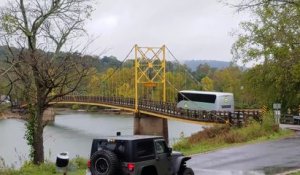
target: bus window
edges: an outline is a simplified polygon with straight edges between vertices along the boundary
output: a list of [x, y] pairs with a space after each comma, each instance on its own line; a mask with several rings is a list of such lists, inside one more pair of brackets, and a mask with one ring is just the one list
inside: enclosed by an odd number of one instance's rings
[[192, 101], [198, 102], [211, 103], [215, 103], [216, 99], [216, 95], [205, 94], [201, 94], [187, 93], [178, 93], [178, 102], [183, 101], [181, 100]]

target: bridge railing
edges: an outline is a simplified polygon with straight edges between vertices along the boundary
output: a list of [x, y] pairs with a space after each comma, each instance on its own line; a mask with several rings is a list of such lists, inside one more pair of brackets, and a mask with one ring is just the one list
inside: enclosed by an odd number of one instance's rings
[[54, 101], [57, 102], [63, 101], [66, 102], [74, 102], [91, 103], [100, 103], [109, 105], [113, 105], [127, 107], [133, 108], [134, 106], [134, 99], [132, 98], [111, 97], [98, 96], [66, 96], [58, 98]]
[[[241, 125], [248, 122], [251, 118], [252, 119], [259, 121], [261, 120], [260, 116], [261, 116], [259, 111], [248, 110], [250, 111], [244, 110], [236, 111], [233, 113], [226, 111], [211, 111], [197, 110], [181, 109], [177, 108], [175, 103], [158, 101], [153, 101], [140, 99], [138, 105], [139, 111], [146, 111], [167, 116], [177, 118], [192, 120], [205, 122], [218, 123], [230, 123], [234, 125]], [[61, 101], [89, 103], [98, 103], [117, 106], [121, 107], [134, 108], [135, 99], [131, 98], [115, 97], [93, 96], [64, 96], [56, 100], [57, 102]]]
[[185, 118], [191, 120], [207, 122], [220, 123], [230, 123], [234, 125], [241, 125], [248, 122], [249, 120], [253, 119], [259, 121], [261, 120], [261, 116], [259, 111], [247, 110], [242, 110], [236, 111], [233, 113], [226, 111], [211, 111], [197, 110], [181, 109], [177, 108], [176, 104], [174, 103], [157, 101], [141, 100], [139, 102], [139, 109], [151, 112], [153, 112], [169, 116], [176, 118]]

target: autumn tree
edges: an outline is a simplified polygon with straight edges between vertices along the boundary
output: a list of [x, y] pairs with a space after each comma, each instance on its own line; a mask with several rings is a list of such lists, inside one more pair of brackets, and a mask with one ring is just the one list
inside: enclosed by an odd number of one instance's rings
[[214, 89], [213, 82], [212, 78], [211, 80], [208, 76], [205, 76], [205, 77], [201, 79], [202, 90], [207, 91], [213, 91]]
[[87, 69], [88, 65], [82, 60], [82, 55], [74, 51], [74, 49], [80, 49], [75, 45], [71, 45], [80, 37], [85, 35], [84, 26], [85, 19], [87, 19], [92, 11], [91, 0], [46, 0], [42, 1], [36, 0], [17, 0], [10, 1], [1, 8], [0, 17], [0, 30], [1, 42], [5, 49], [5, 60], [3, 64], [7, 69], [3, 73], [9, 82], [13, 82], [13, 88], [22, 93], [29, 113], [29, 118], [27, 124], [27, 131], [26, 136], [28, 143], [31, 147], [31, 157], [36, 165], [44, 162], [43, 131], [45, 124], [43, 121], [43, 114], [49, 104], [57, 98], [68, 94], [74, 91], [82, 80], [88, 73]]

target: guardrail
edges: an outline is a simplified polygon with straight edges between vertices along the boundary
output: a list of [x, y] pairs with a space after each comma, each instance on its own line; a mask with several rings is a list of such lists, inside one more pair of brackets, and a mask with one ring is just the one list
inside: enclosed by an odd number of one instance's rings
[[283, 124], [299, 125], [300, 125], [300, 116], [285, 114], [286, 115], [281, 115], [280, 119], [280, 123]]

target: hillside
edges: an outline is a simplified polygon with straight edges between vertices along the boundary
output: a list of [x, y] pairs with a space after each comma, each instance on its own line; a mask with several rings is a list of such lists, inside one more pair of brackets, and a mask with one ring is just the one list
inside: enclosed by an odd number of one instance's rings
[[188, 60], [184, 61], [184, 65], [185, 63], [189, 69], [190, 68], [193, 71], [195, 71], [197, 67], [201, 64], [208, 64], [210, 67], [220, 69], [228, 67], [231, 63], [229, 62], [224, 61], [210, 60]]

